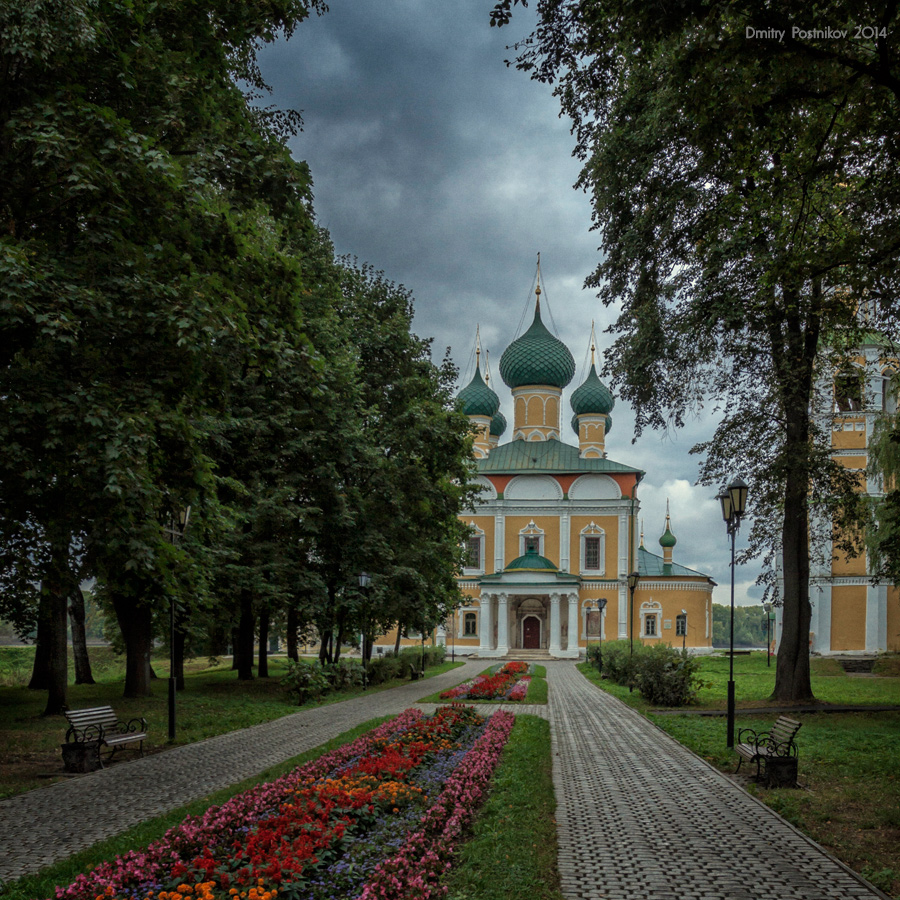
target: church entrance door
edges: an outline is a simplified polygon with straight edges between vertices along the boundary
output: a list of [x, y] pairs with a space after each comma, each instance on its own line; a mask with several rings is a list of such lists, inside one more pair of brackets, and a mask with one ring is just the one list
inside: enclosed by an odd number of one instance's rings
[[540, 622], [535, 616], [528, 616], [523, 621], [523, 649], [540, 649]]

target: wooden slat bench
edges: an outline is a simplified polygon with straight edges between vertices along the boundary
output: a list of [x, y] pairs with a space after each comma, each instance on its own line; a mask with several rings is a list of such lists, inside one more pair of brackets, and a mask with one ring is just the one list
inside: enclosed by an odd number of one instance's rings
[[[98, 749], [106, 748], [105, 760], [111, 759], [116, 752], [136, 743], [141, 756], [143, 756], [143, 743], [147, 736], [147, 721], [142, 717], [126, 721], [120, 720], [110, 706], [72, 710], [65, 713], [70, 726], [66, 735], [66, 744], [98, 742]], [[103, 766], [104, 758], [101, 754], [100, 762]]]
[[[801, 727], [801, 723], [786, 716], [779, 716], [769, 732], [757, 732], [749, 728], [741, 729], [738, 733], [738, 742], [734, 749], [741, 758], [736, 771], [739, 771], [744, 760], [757, 763], [756, 781], [764, 780], [771, 785], [777, 769], [776, 783], [783, 785], [787, 781], [796, 781], [796, 763], [798, 751], [794, 738]], [[793, 777], [786, 779], [780, 771], [787, 768], [793, 773]]]

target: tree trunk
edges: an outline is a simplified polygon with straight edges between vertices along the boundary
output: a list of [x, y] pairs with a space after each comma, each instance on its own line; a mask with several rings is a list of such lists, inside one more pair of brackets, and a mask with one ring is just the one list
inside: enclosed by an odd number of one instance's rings
[[86, 642], [85, 615], [85, 607], [84, 596], [80, 587], [76, 586], [70, 595], [68, 610], [71, 627], [73, 652], [75, 671], [75, 684], [95, 684], [92, 673]]
[[47, 690], [50, 683], [50, 623], [52, 604], [49, 596], [42, 591], [39, 600], [35, 654], [32, 673], [27, 689], [34, 690]]
[[47, 577], [42, 585], [42, 594], [46, 593], [49, 601], [48, 634], [49, 660], [48, 702], [42, 715], [60, 715], [67, 709], [68, 651], [67, 627], [68, 623], [68, 598], [75, 587], [69, 568], [69, 550], [72, 536], [66, 531], [51, 538], [51, 560]]
[[394, 651], [394, 656], [399, 655], [401, 642], [402, 629], [402, 625], [398, 621], [395, 640]]
[[151, 695], [151, 668], [150, 663], [152, 647], [152, 611], [149, 603], [143, 602], [132, 596], [127, 596], [117, 591], [112, 591], [112, 603], [126, 649], [126, 672], [123, 696], [127, 698], [143, 698]]
[[240, 652], [238, 663], [238, 680], [254, 680], [253, 669], [255, 625], [255, 618], [253, 614], [253, 600], [252, 593], [248, 590], [242, 590], [240, 601], [240, 617], [238, 629], [238, 644], [235, 648], [236, 652], [239, 644]]
[[268, 609], [264, 609], [260, 612], [259, 621], [259, 640], [258, 663], [258, 677], [263, 678], [269, 678], [268, 667], [268, 650], [269, 628], [270, 617]]
[[344, 625], [343, 616], [339, 620], [337, 634], [334, 641], [334, 647], [332, 656], [332, 660], [335, 664], [339, 661], [341, 653], [344, 636]]
[[232, 665], [231, 669], [236, 672], [240, 667], [239, 663], [241, 649], [240, 636], [240, 632], [239, 627], [235, 626], [231, 628]]
[[[813, 383], [813, 368], [818, 347], [818, 332], [812, 314], [805, 331], [797, 313], [791, 313], [773, 344], [773, 358], [777, 382], [785, 417], [785, 439], [783, 462], [785, 467], [784, 516], [782, 528], [782, 566], [783, 588], [782, 631], [777, 660], [775, 685], [771, 699], [785, 701], [804, 701], [813, 699], [809, 660], [809, 630], [811, 619], [809, 595], [810, 563], [809, 528], [810, 402]], [[790, 311], [798, 308], [797, 292], [786, 286], [782, 287], [783, 302]]]
[[287, 658], [295, 662], [299, 661], [298, 633], [299, 627], [299, 615], [296, 606], [289, 606], [287, 613], [287, 633], [286, 637], [287, 647]]
[[186, 639], [186, 632], [183, 626], [183, 616], [176, 613], [175, 634], [173, 660], [173, 666], [176, 683], [176, 691], [183, 691], [185, 687], [184, 663]]

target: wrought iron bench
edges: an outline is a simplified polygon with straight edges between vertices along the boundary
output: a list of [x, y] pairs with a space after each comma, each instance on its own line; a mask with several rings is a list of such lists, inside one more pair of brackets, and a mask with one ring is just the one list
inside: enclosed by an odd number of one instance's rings
[[794, 739], [802, 724], [786, 716], [779, 716], [769, 732], [756, 732], [750, 728], [741, 729], [738, 733], [738, 742], [734, 749], [741, 758], [736, 771], [739, 771], [744, 759], [757, 765], [756, 780], [781, 786], [796, 783], [798, 749]]
[[66, 711], [65, 715], [70, 725], [66, 735], [66, 745], [84, 745], [95, 744], [97, 751], [97, 756], [100, 766], [104, 766], [104, 757], [100, 755], [100, 748], [106, 748], [105, 759], [110, 760], [116, 752], [136, 743], [141, 756], [143, 756], [143, 743], [147, 736], [147, 721], [142, 717], [126, 721], [120, 720], [110, 706]]

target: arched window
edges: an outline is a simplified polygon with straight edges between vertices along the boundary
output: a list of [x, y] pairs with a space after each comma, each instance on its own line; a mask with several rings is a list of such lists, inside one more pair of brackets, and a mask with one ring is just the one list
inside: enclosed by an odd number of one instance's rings
[[464, 565], [464, 574], [469, 575], [484, 574], [484, 550], [485, 532], [473, 522], [469, 522], [470, 535], [465, 544], [466, 555]]
[[532, 550], [540, 555], [544, 555], [544, 531], [537, 526], [533, 520], [519, 533], [520, 539], [520, 556]]

